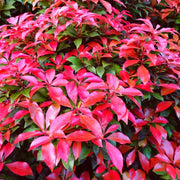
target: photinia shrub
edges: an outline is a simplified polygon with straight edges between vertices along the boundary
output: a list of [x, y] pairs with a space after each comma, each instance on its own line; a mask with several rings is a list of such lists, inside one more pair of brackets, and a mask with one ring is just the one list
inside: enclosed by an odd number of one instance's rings
[[[155, 24], [148, 17], [135, 19], [126, 9], [126, 4], [119, 0], [115, 0], [111, 3], [105, 0], [78, 1], [66, 0], [55, 0], [55, 2], [48, 1], [50, 6], [37, 14], [25, 13], [21, 15], [7, 19], [9, 24], [0, 26], [0, 167], [0, 179], [20, 179], [75, 180], [102, 179], [106, 180], [113, 179], [131, 180], [142, 179], [180, 179], [180, 127], [179, 123], [180, 113], [180, 55], [180, 47], [177, 40], [179, 34], [175, 29]], [[34, 8], [38, 1], [32, 1]]]

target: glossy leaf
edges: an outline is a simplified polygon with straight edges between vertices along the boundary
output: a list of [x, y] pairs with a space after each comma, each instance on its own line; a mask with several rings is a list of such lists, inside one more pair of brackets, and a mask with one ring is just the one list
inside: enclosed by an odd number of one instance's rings
[[131, 142], [129, 138], [129, 137], [124, 134], [120, 132], [116, 132], [112, 134], [107, 137], [107, 139], [109, 139], [120, 143], [121, 144], [131, 143]]
[[13, 162], [5, 165], [12, 171], [12, 172], [20, 176], [24, 176], [28, 175], [33, 176], [32, 170], [31, 169], [29, 165], [30, 164], [28, 164], [25, 162], [15, 161], [17, 162]]
[[139, 159], [141, 163], [141, 165], [145, 172], [148, 173], [150, 169], [150, 164], [148, 160], [145, 155], [138, 151]]
[[134, 162], [136, 154], [136, 151], [134, 150], [130, 152], [126, 158], [126, 163], [128, 168], [130, 165], [132, 165], [133, 161]]
[[142, 65], [138, 68], [137, 73], [137, 74], [140, 78], [143, 83], [146, 84], [150, 81], [150, 74], [148, 70], [143, 66], [145, 65]]
[[165, 110], [170, 107], [173, 103], [173, 101], [165, 101], [161, 102], [157, 105], [156, 110], [156, 112], [160, 112]]

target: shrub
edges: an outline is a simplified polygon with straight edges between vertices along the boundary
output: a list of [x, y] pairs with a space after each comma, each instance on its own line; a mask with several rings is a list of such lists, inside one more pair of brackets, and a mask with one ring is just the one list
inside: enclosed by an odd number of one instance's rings
[[[179, 87], [180, 67], [180, 60], [179, 56], [180, 50], [177, 39], [179, 34], [176, 30], [158, 25], [154, 27], [149, 18], [141, 18], [130, 22], [128, 18], [133, 18], [125, 8], [125, 4], [118, 0], [114, 0], [112, 4], [106, 0], [76, 1], [56, 0], [43, 13], [33, 14], [27, 13], [7, 19], [9, 24], [0, 27], [0, 113], [0, 154], [1, 160], [0, 165], [1, 179], [31, 179], [45, 179], [50, 180], [69, 179], [73, 180], [80, 179], [117, 179], [130, 180], [143, 179], [180, 179], [180, 134], [179, 129], [180, 107], [179, 99], [180, 95]], [[117, 9], [125, 9], [121, 11]]]

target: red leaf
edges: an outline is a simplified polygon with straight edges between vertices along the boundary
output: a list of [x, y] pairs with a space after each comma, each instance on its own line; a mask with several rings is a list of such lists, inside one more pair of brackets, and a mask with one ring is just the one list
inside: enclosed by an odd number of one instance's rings
[[119, 125], [113, 124], [115, 125], [112, 125], [107, 129], [106, 134], [110, 133], [118, 129]]
[[89, 141], [96, 138], [96, 137], [89, 132], [81, 130], [77, 130], [79, 131], [75, 131], [67, 135], [67, 140], [76, 141], [81, 142], [85, 141]]
[[173, 180], [175, 180], [176, 176], [176, 171], [172, 165], [170, 164], [166, 164], [166, 170], [167, 172]]
[[162, 138], [161, 132], [157, 129], [152, 126], [150, 126], [150, 130], [152, 134], [153, 137], [157, 140], [158, 144], [161, 144]]
[[90, 176], [88, 171], [84, 171], [81, 175], [79, 180], [90, 180]]
[[4, 150], [4, 159], [5, 159], [14, 151], [15, 147], [16, 146], [11, 145], [9, 142], [5, 145]]
[[153, 171], [166, 171], [166, 164], [164, 163], [156, 163], [153, 169]]
[[119, 175], [117, 171], [113, 170], [109, 170], [109, 172], [106, 172], [106, 173], [102, 175], [103, 179], [104, 180], [121, 180]]
[[88, 129], [92, 131], [93, 133], [94, 134], [98, 137], [102, 139], [103, 137], [102, 130], [100, 125], [98, 121], [95, 119], [91, 117], [85, 115], [81, 115], [80, 113], [80, 119], [81, 123], [83, 123], [86, 127]]
[[55, 165], [56, 159], [56, 154], [54, 145], [50, 142], [46, 144], [44, 144], [42, 146], [42, 156], [44, 161], [50, 169], [51, 171], [52, 173]]
[[133, 163], [135, 159], [136, 153], [135, 148], [134, 150], [130, 152], [126, 158], [126, 163], [128, 168], [131, 164], [132, 166], [132, 162]]
[[35, 130], [31, 132], [27, 132], [19, 134], [16, 138], [13, 144], [17, 144], [18, 142], [23, 141], [25, 140], [33, 137], [42, 135], [43, 133], [39, 131]]
[[81, 152], [81, 142], [76, 142], [76, 140], [73, 144], [73, 145], [72, 149], [73, 153], [74, 156], [76, 161], [79, 157]]
[[40, 162], [36, 167], [36, 172], [37, 170], [38, 174], [40, 174], [43, 168], [42, 164]]
[[132, 180], [145, 180], [146, 179], [146, 175], [145, 175], [144, 171], [143, 171], [140, 169], [138, 169], [137, 171], [136, 169], [135, 176]]
[[161, 102], [157, 105], [156, 110], [156, 112], [160, 112], [165, 110], [170, 107], [173, 103], [173, 101], [165, 101]]
[[[117, 114], [118, 120], [119, 121], [126, 115], [127, 109], [125, 104], [122, 99], [118, 97], [117, 97], [115, 94], [111, 100], [111, 109]], [[126, 121], [125, 123], [127, 123]]]
[[4, 103], [0, 103], [0, 121], [2, 121], [2, 119], [6, 117], [9, 113], [9, 109], [11, 105], [10, 104], [6, 104], [6, 106]]
[[48, 130], [52, 133], [54, 133], [54, 132], [59, 130], [60, 129], [61, 129], [67, 124], [71, 122], [72, 118], [72, 116], [73, 112], [71, 111], [60, 115], [54, 120], [53, 121], [50, 127], [50, 130]]
[[178, 118], [180, 118], [180, 108], [178, 106], [174, 106], [174, 109]]
[[66, 87], [67, 93], [70, 98], [74, 103], [76, 105], [78, 93], [77, 88], [74, 81], [72, 81], [68, 83], [67, 82]]
[[96, 104], [98, 102], [99, 102], [105, 97], [106, 93], [97, 91], [95, 91], [91, 93], [86, 100], [83, 106], [86, 107]]
[[59, 141], [57, 147], [57, 151], [61, 159], [67, 163], [68, 159], [69, 153], [70, 148], [69, 145], [65, 140], [59, 139]]
[[4, 163], [2, 162], [0, 162], [0, 172], [1, 172], [4, 166]]
[[179, 165], [180, 165], [180, 146], [178, 146], [175, 151], [174, 160], [174, 164]]
[[100, 0], [100, 1], [106, 9], [107, 11], [107, 12], [111, 14], [112, 10], [112, 7], [110, 3], [106, 1], [102, 0]]
[[123, 65], [123, 70], [127, 67], [131, 66], [138, 63], [140, 61], [138, 60], [126, 60], [124, 64]]
[[126, 89], [122, 89], [118, 90], [118, 92], [121, 96], [121, 94], [125, 95], [134, 96], [143, 96], [143, 94], [141, 93], [142, 92], [134, 88], [124, 88]]
[[62, 180], [54, 173], [52, 173], [50, 174], [45, 178], [48, 180]]
[[29, 109], [30, 115], [35, 124], [37, 124], [41, 130], [44, 130], [44, 115], [42, 110], [38, 105], [36, 102], [32, 102], [32, 104], [30, 101], [29, 105]]
[[15, 120], [19, 119], [29, 113], [29, 111], [25, 110], [21, 110], [17, 112], [16, 112], [13, 118], [13, 120]]
[[146, 157], [145, 155], [138, 151], [139, 159], [142, 167], [145, 172], [146, 170], [146, 173], [148, 173], [150, 169], [150, 165], [149, 161]]
[[117, 132], [113, 133], [106, 138], [120, 143], [121, 144], [131, 143], [131, 142], [129, 138], [129, 137], [124, 134], [120, 132]]
[[55, 70], [53, 69], [48, 69], [46, 72], [46, 78], [48, 81], [49, 84], [50, 82], [50, 85], [55, 76]]
[[116, 90], [118, 88], [119, 84], [119, 79], [115, 76], [112, 74], [107, 73], [106, 76], [107, 82], [110, 89]]
[[165, 118], [161, 116], [157, 117], [151, 122], [156, 123], [162, 123], [164, 124], [168, 123], [168, 120]]
[[72, 108], [70, 107], [72, 107], [70, 103], [68, 98], [64, 95], [62, 89], [58, 87], [49, 87], [49, 89], [48, 87], [49, 95], [53, 101], [57, 102], [58, 104], [68, 107]]
[[172, 160], [173, 160], [174, 152], [173, 146], [172, 146], [171, 142], [167, 141], [169, 140], [165, 140], [163, 141], [161, 146], [164, 151], [168, 157]]
[[46, 113], [46, 127], [47, 129], [49, 125], [53, 123], [52, 122], [56, 117], [58, 114], [60, 110], [60, 105], [58, 104], [52, 104], [48, 109]]
[[138, 68], [137, 73], [137, 74], [140, 78], [143, 83], [143, 84], [147, 84], [150, 80], [150, 74], [148, 70], [142, 65]]
[[123, 157], [120, 151], [115, 147], [107, 141], [104, 142], [106, 142], [106, 146], [107, 152], [110, 157], [111, 160], [114, 165], [119, 171], [122, 175], [123, 161]]
[[170, 163], [171, 162], [168, 157], [164, 154], [157, 154], [155, 157], [160, 161], [167, 163]]
[[43, 137], [39, 137], [33, 140], [28, 150], [29, 151], [39, 146], [50, 142], [51, 139], [47, 136], [41, 136]]
[[33, 176], [33, 174], [31, 169], [29, 165], [25, 162], [24, 162], [17, 161], [12, 163], [6, 164], [6, 165], [12, 172], [20, 176], [24, 176], [29, 175]]
[[38, 80], [33, 76], [28, 75], [24, 76], [21, 76], [21, 78], [27, 81], [32, 83], [33, 85], [37, 85], [38, 84]]

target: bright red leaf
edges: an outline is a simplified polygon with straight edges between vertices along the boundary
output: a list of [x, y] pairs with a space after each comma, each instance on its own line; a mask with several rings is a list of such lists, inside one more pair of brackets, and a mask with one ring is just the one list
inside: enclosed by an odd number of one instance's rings
[[160, 112], [165, 110], [170, 107], [173, 103], [173, 101], [165, 101], [161, 102], [157, 105], [156, 110], [156, 112]]
[[126, 163], [128, 168], [130, 165], [132, 165], [133, 161], [134, 162], [136, 154], [136, 151], [134, 150], [130, 152], [126, 158]]
[[143, 83], [143, 84], [147, 84], [150, 80], [150, 74], [148, 70], [143, 66], [145, 65], [142, 65], [138, 68], [137, 73], [137, 74]]
[[147, 174], [148, 173], [150, 169], [150, 162], [149, 161], [144, 154], [142, 154], [139, 150], [138, 152], [139, 158], [141, 165], [144, 170], [144, 172], [145, 170]]

